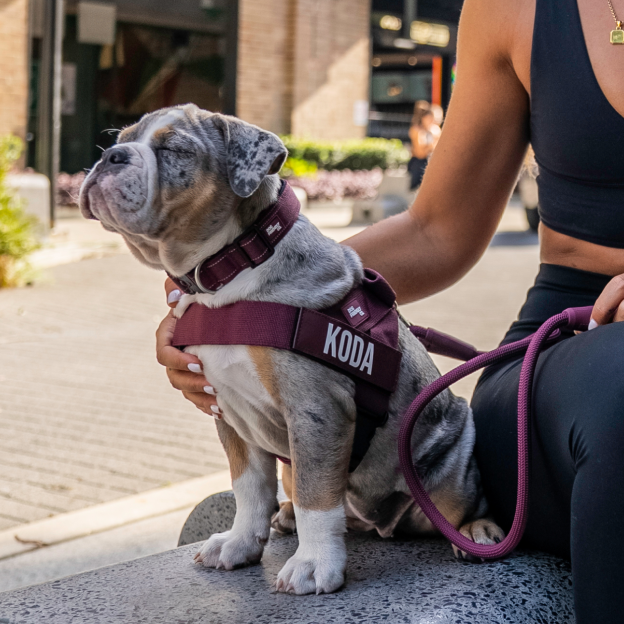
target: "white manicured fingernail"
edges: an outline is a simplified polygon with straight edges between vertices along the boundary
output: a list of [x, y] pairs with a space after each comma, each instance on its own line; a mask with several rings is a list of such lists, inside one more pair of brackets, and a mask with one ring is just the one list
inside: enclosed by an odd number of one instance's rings
[[171, 291], [168, 296], [167, 300], [169, 304], [176, 302], [180, 300], [182, 294], [181, 291], [176, 289], [176, 290]]
[[588, 325], [588, 330], [594, 329], [594, 328], [598, 327], [598, 323], [592, 318], [591, 318]]
[[191, 372], [196, 373], [201, 373], [202, 371], [201, 367], [199, 364], [195, 363], [190, 363], [192, 364], [188, 364], [188, 368]]
[[211, 405], [211, 410], [216, 414], [220, 415], [221, 413], [221, 409], [216, 405]]
[[216, 396], [216, 392], [212, 386], [204, 386], [203, 388], [204, 392], [210, 395]]
[[211, 417], [213, 417], [215, 419], [219, 419], [220, 417], [208, 410], [204, 408], [199, 407], [198, 409], [208, 416]]

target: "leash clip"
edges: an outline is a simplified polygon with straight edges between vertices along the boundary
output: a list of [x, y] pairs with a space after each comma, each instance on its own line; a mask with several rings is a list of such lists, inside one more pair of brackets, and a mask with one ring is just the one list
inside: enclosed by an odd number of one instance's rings
[[588, 325], [590, 321], [593, 308], [593, 306], [584, 306], [586, 307], [567, 308], [564, 312], [568, 317], [568, 325], [571, 329], [584, 332], [588, 330]]

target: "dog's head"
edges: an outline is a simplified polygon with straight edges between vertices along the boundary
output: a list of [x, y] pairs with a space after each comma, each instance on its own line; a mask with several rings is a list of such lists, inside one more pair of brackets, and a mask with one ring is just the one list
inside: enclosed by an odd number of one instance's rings
[[138, 123], [121, 131], [116, 146], [105, 151], [84, 181], [80, 195], [80, 209], [86, 218], [99, 220], [105, 229], [122, 234], [132, 252], [145, 263], [156, 268], [165, 268], [174, 274], [184, 274], [203, 258], [229, 242], [255, 218], [255, 214], [246, 214], [244, 199], [252, 197], [268, 177], [279, 171], [287, 155], [284, 145], [276, 135], [235, 118], [201, 110], [192, 104], [157, 111], [143, 117]]

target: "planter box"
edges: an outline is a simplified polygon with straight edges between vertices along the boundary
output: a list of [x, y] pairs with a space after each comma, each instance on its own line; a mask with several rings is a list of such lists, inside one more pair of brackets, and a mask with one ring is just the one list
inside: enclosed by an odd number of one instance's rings
[[39, 221], [39, 226], [37, 229], [37, 234], [42, 237], [48, 234], [50, 229], [50, 183], [47, 177], [43, 174], [31, 173], [24, 173], [22, 174], [9, 174], [7, 177], [7, 183], [25, 203], [25, 211], [29, 214], [34, 215]]

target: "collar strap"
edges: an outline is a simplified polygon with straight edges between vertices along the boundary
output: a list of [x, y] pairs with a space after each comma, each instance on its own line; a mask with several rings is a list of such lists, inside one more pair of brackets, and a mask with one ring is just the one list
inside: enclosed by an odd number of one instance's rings
[[273, 255], [277, 243], [287, 234], [298, 219], [300, 204], [294, 192], [286, 182], [282, 180], [282, 185], [277, 202], [261, 212], [255, 222], [231, 243], [215, 254], [205, 259], [185, 275], [179, 276], [168, 275], [185, 294], [214, 293], [230, 282], [245, 269], [254, 268], [264, 262]]

